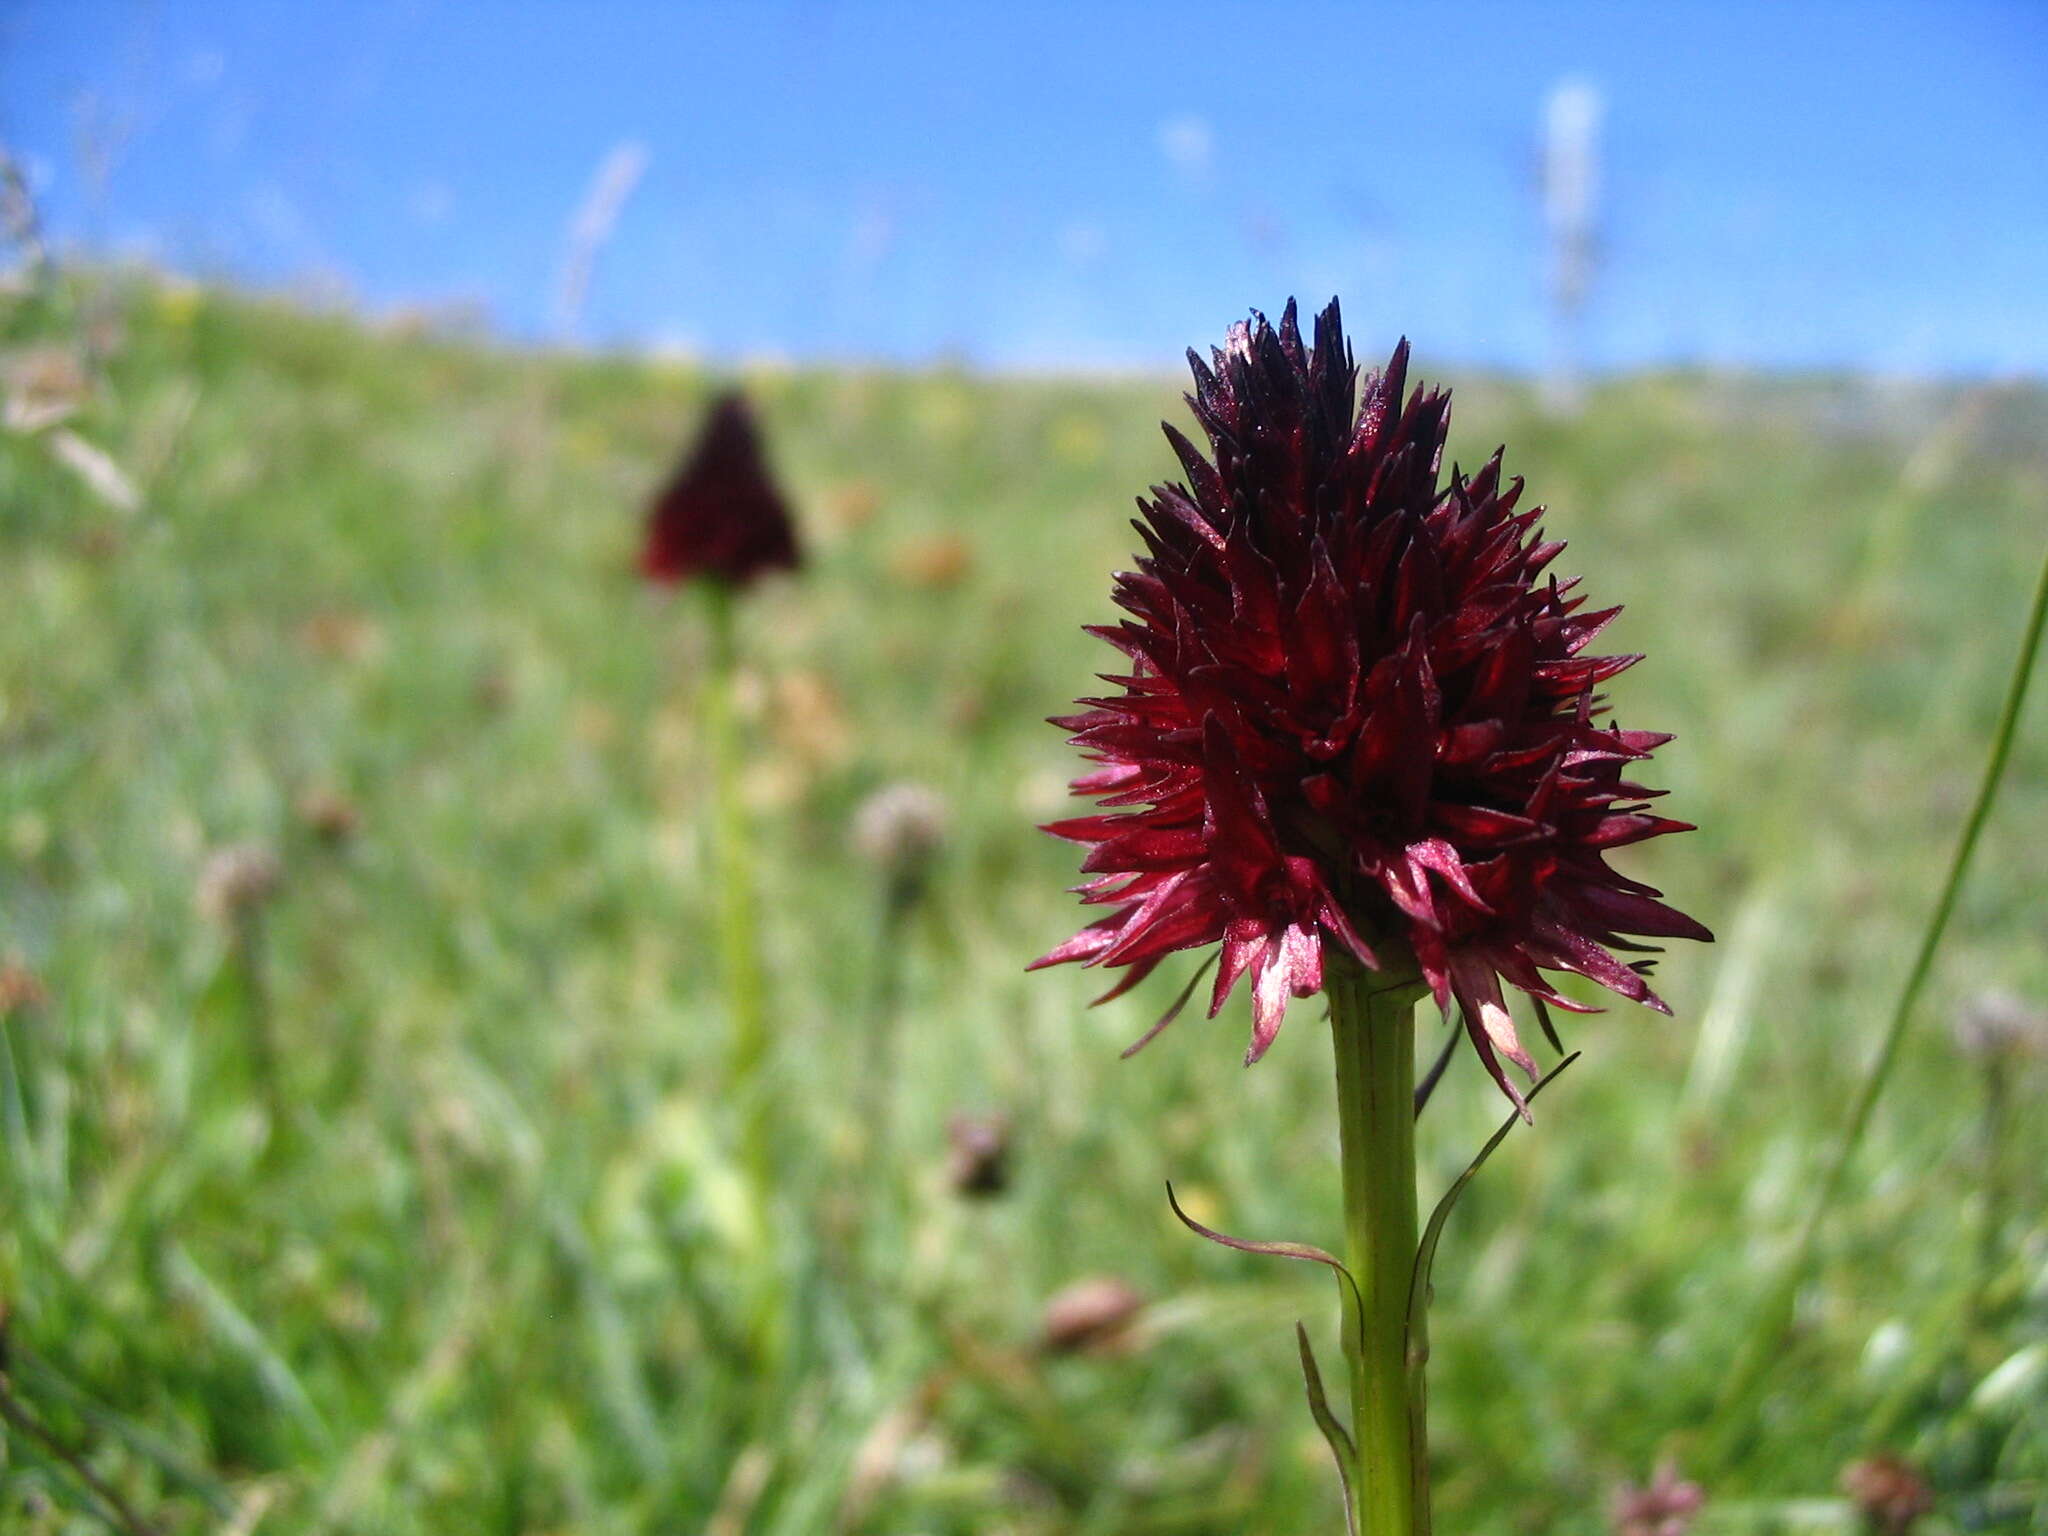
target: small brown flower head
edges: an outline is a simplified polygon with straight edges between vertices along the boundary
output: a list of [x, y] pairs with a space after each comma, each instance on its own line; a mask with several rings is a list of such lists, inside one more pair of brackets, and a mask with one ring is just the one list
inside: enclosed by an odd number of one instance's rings
[[1951, 1018], [1951, 1031], [1958, 1048], [1966, 1057], [1985, 1062], [1997, 1062], [2023, 1056], [2048, 1054], [2048, 1009], [2032, 1005], [2012, 992], [1987, 990], [1967, 997]]
[[1010, 1180], [1011, 1130], [1008, 1118], [1002, 1115], [976, 1116], [958, 1112], [948, 1120], [948, 1183], [955, 1192], [973, 1199], [993, 1198], [1007, 1191]]
[[872, 522], [881, 505], [880, 496], [871, 482], [853, 481], [835, 488], [826, 500], [824, 510], [830, 526], [845, 532], [857, 531]]
[[34, 433], [67, 419], [86, 401], [93, 386], [83, 358], [70, 347], [42, 346], [11, 353], [0, 364], [0, 423], [15, 432]]
[[1905, 1536], [1935, 1505], [1932, 1491], [1918, 1471], [1903, 1459], [1888, 1453], [1882, 1453], [1851, 1463], [1841, 1474], [1841, 1487], [1856, 1506], [1873, 1536]]
[[932, 866], [943, 847], [951, 824], [946, 799], [926, 786], [906, 781], [887, 785], [867, 798], [855, 812], [851, 839], [856, 850], [885, 875], [895, 903], [901, 905], [915, 899], [922, 891]]
[[766, 467], [756, 424], [743, 396], [732, 391], [715, 402], [700, 435], [679, 469], [650, 505], [641, 557], [641, 572], [652, 582], [672, 584], [703, 575], [739, 588], [772, 571], [793, 569], [800, 564], [791, 514]]
[[1660, 1463], [1651, 1483], [1642, 1489], [1626, 1482], [1617, 1490], [1610, 1508], [1611, 1528], [1615, 1536], [1685, 1536], [1706, 1499], [1701, 1486], [1681, 1478], [1674, 1463], [1668, 1459]]
[[1083, 1352], [1118, 1353], [1131, 1346], [1133, 1327], [1145, 1305], [1144, 1297], [1126, 1281], [1113, 1277], [1092, 1277], [1075, 1282], [1053, 1295], [1045, 1304], [1041, 1337], [1045, 1351], [1056, 1354]]
[[324, 658], [348, 662], [361, 661], [372, 656], [381, 649], [383, 641], [382, 631], [374, 619], [363, 613], [340, 609], [322, 609], [308, 616], [299, 627], [299, 641], [311, 652]]
[[351, 838], [360, 827], [361, 814], [355, 803], [338, 791], [330, 788], [315, 788], [307, 791], [300, 797], [297, 807], [301, 822], [317, 839], [329, 844], [340, 844]]
[[891, 560], [892, 573], [905, 585], [928, 590], [943, 590], [958, 586], [971, 574], [974, 564], [974, 550], [967, 540], [955, 533], [940, 533], [903, 544], [896, 549]]
[[228, 927], [258, 909], [274, 895], [281, 881], [281, 867], [275, 852], [261, 843], [241, 843], [220, 848], [210, 855], [201, 870], [196, 889], [196, 902], [202, 914], [210, 921]]
[[514, 679], [510, 671], [501, 665], [490, 665], [479, 670], [472, 685], [472, 698], [477, 708], [486, 714], [495, 715], [505, 712], [514, 703], [516, 691]]
[[1123, 621], [1089, 630], [1127, 658], [1107, 692], [1060, 721], [1096, 768], [1073, 784], [1102, 810], [1045, 829], [1085, 846], [1083, 899], [1108, 912], [1039, 961], [1128, 968], [1116, 996], [1177, 951], [1221, 946], [1211, 1015], [1246, 976], [1252, 984], [1252, 1062], [1270, 1047], [1290, 1000], [1320, 991], [1330, 949], [1399, 980], [1419, 973], [1442, 1008], [1457, 1000], [1484, 1066], [1519, 1105], [1502, 1058], [1534, 1074], [1503, 1000], [1502, 982], [1578, 1012], [1540, 973], [1572, 970], [1623, 996], [1668, 1012], [1646, 983], [1643, 939], [1710, 935], [1606, 862], [1609, 851], [1688, 827], [1648, 813], [1649, 791], [1629, 776], [1668, 737], [1605, 724], [1602, 686], [1639, 658], [1581, 654], [1619, 610], [1586, 611], [1573, 581], [1544, 574], [1563, 546], [1542, 536], [1542, 508], [1518, 512], [1521, 482], [1504, 480], [1498, 453], [1473, 476], [1440, 474], [1450, 406], [1442, 392], [1406, 391], [1407, 344], [1361, 386], [1333, 300], [1305, 345], [1291, 303], [1277, 329], [1255, 314], [1207, 364], [1193, 354], [1193, 411], [1210, 444], [1208, 456], [1168, 426], [1188, 482], [1155, 486], [1137, 528], [1147, 551], [1114, 585]]

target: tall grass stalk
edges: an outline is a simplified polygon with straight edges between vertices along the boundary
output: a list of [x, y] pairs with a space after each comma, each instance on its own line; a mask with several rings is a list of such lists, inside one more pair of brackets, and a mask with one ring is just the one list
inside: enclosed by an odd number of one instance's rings
[[1754, 1329], [1727, 1380], [1716, 1410], [1712, 1462], [1724, 1467], [1748, 1438], [1748, 1422], [1792, 1323], [1797, 1294], [1812, 1268], [1819, 1231], [1840, 1195], [1876, 1105], [1893, 1072], [1902, 1040], [1954, 911], [1965, 878], [2004, 777], [2027, 696], [2048, 610], [2048, 555], [2044, 557], [2015, 665], [1993, 736], [1988, 761], [1945, 878], [1879, 1046], [1859, 1088], [1791, 1254], [1767, 1295]]
[[737, 1157], [759, 1265], [748, 1277], [747, 1322], [748, 1351], [761, 1392], [755, 1412], [766, 1416], [773, 1401], [772, 1383], [789, 1347], [788, 1301], [772, 1242], [776, 1180], [776, 1125], [766, 1075], [770, 1043], [756, 922], [758, 910], [751, 831], [741, 793], [741, 762], [736, 714], [737, 663], [735, 593], [730, 584], [714, 578], [703, 582], [709, 614], [709, 654], [702, 703], [713, 781], [713, 854], [722, 978], [729, 1023], [726, 1090], [737, 1117]]

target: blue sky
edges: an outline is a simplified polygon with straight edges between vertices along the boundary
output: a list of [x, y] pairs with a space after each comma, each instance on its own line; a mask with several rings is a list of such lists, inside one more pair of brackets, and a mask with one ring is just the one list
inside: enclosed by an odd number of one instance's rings
[[[0, 0], [0, 139], [29, 164], [51, 228], [65, 240], [265, 282], [340, 281], [368, 307], [463, 301], [520, 336], [554, 332], [566, 230], [606, 154], [637, 145], [646, 167], [600, 257], [580, 326], [584, 338], [742, 355], [964, 359], [999, 366], [1170, 366], [1249, 307], [1341, 294], [1363, 349], [1409, 332], [1424, 359], [1534, 366], [1551, 347], [1536, 150], [1544, 98], [1562, 79], [1584, 79], [1603, 102], [1597, 272], [1582, 325], [1584, 352], [1600, 367], [1674, 361], [1952, 373], [2048, 371], [2048, 4], [2011, 3], [1352, 5], [739, 4], [274, 0]], [[105, 185], [96, 187], [81, 138], [116, 143]]]

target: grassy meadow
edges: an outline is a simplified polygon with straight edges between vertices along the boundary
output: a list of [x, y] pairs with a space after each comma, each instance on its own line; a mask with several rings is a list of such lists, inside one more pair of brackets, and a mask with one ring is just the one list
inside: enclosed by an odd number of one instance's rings
[[[1337, 1360], [1329, 1278], [1198, 1242], [1166, 1210], [1169, 1176], [1193, 1215], [1244, 1235], [1335, 1244], [1339, 1198], [1327, 1030], [1300, 1004], [1266, 1062], [1243, 1069], [1244, 1001], [1119, 1062], [1186, 970], [1091, 1012], [1098, 977], [1022, 967], [1079, 925], [1073, 850], [1031, 830], [1060, 811], [1074, 756], [1047, 724], [1112, 656], [1078, 626], [1106, 619], [1133, 494], [1174, 469], [1156, 422], [1184, 418], [1178, 379], [996, 378], [969, 373], [762, 369], [745, 376], [809, 543], [810, 569], [746, 600], [740, 708], [773, 1046], [766, 1089], [777, 1198], [759, 1211], [734, 1154], [698, 693], [707, 636], [698, 605], [646, 591], [631, 570], [640, 508], [720, 380], [691, 366], [533, 352], [155, 282], [86, 274], [0, 299], [17, 391], [73, 369], [62, 427], [0, 432], [0, 1278], [9, 1389], [52, 1437], [0, 1429], [0, 1531], [105, 1530], [111, 1493], [160, 1533], [590, 1533], [1292, 1533], [1341, 1529], [1333, 1473], [1302, 1400], [1293, 1320]], [[1584, 1054], [1459, 1205], [1437, 1267], [1431, 1407], [1440, 1532], [1561, 1536], [1605, 1530], [1611, 1489], [1671, 1454], [1709, 1493], [1702, 1533], [1853, 1531], [1840, 1469], [1883, 1448], [1912, 1457], [1938, 1491], [1929, 1530], [2048, 1532], [2048, 1058], [1987, 1067], [1956, 1047], [1950, 1018], [1989, 988], [2048, 1005], [2048, 712], [2035, 700], [1980, 859], [1761, 1406], [1744, 1425], [1716, 1425], [1713, 1407], [1895, 997], [1976, 782], [2048, 526], [2048, 396], [2037, 388], [1677, 375], [1617, 379], [1560, 421], [1520, 382], [1459, 376], [1453, 447], [1471, 465], [1503, 440], [1595, 600], [1629, 605], [1609, 638], [1650, 658], [1613, 687], [1622, 723], [1677, 732], [1654, 772], [1696, 834], [1661, 840], [1628, 865], [1718, 932], [1660, 968], [1675, 1020], [1620, 1007], [1563, 1026]], [[943, 796], [948, 828], [922, 901], [890, 929], [883, 873], [849, 833], [868, 796], [904, 780]], [[1419, 1127], [1428, 1202], [1504, 1109], [1467, 1052]], [[1148, 1303], [1109, 1348], [1043, 1350], [1046, 1298], [1087, 1276], [1119, 1277]], [[981, 1201], [949, 1188], [947, 1121], [961, 1111], [1009, 1118], [1014, 1178]], [[52, 446], [59, 430], [105, 453], [138, 493], [125, 511]], [[1351, 317], [1380, 346], [1394, 323], [1357, 298]]]

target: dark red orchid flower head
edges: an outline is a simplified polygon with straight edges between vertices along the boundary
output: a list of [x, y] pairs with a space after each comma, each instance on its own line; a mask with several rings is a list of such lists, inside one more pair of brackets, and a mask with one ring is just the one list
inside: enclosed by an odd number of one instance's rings
[[1108, 696], [1081, 700], [1084, 712], [1056, 720], [1097, 767], [1073, 783], [1102, 810], [1045, 829], [1087, 847], [1082, 898], [1109, 911], [1035, 965], [1067, 961], [1128, 969], [1106, 998], [1128, 990], [1175, 951], [1221, 945], [1210, 1015], [1249, 974], [1254, 1018], [1248, 1063], [1271, 1046], [1289, 1001], [1320, 990], [1330, 945], [1367, 967], [1424, 980], [1441, 1008], [1456, 1000], [1485, 1066], [1519, 1106], [1501, 1058], [1534, 1072], [1503, 1001], [1503, 980], [1556, 1007], [1583, 1012], [1540, 974], [1565, 969], [1667, 1013], [1646, 982], [1642, 939], [1711, 935], [1605, 861], [1608, 850], [1689, 827], [1647, 812], [1653, 794], [1624, 777], [1669, 737], [1606, 725], [1600, 686], [1640, 658], [1581, 654], [1619, 609], [1586, 610], [1571, 581], [1543, 574], [1563, 546], [1541, 536], [1542, 508], [1517, 512], [1521, 481], [1503, 482], [1499, 452], [1475, 475], [1440, 478], [1449, 397], [1406, 387], [1407, 342], [1361, 386], [1333, 299], [1305, 346], [1291, 301], [1277, 330], [1255, 312], [1206, 363], [1191, 351], [1194, 414], [1210, 443], [1209, 457], [1167, 425], [1188, 482], [1154, 487], [1135, 524], [1147, 553], [1114, 581], [1121, 622], [1089, 629], [1129, 659]]
[[651, 581], [672, 583], [706, 575], [734, 586], [745, 586], [769, 571], [795, 568], [800, 563], [790, 511], [767, 471], [753, 414], [740, 394], [731, 391], [716, 400], [690, 453], [650, 506], [640, 568]]

